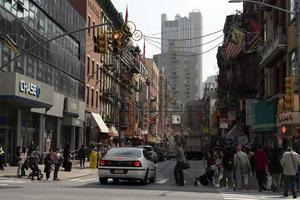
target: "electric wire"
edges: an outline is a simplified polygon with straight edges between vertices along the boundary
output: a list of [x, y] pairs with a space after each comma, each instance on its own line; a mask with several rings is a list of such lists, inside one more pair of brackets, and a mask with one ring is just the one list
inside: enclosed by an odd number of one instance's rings
[[[219, 30], [205, 35], [204, 35], [196, 37], [191, 38], [177, 39], [175, 39], [179, 41], [194, 40], [199, 39], [201, 38], [210, 36], [218, 33], [224, 30], [222, 29]], [[148, 38], [157, 39], [169, 41], [170, 40], [175, 40], [173, 39], [167, 39], [156, 37], [144, 35], [145, 38]]]
[[[221, 35], [216, 38], [214, 38], [214, 39], [204, 43], [197, 45], [193, 46], [181, 47], [174, 47], [174, 49], [183, 49], [194, 48], [203, 46], [211, 43], [215, 41], [224, 36], [224, 34]], [[149, 38], [147, 40], [151, 41], [158, 44], [169, 47], [169, 45], [161, 43], [161, 42], [156, 41]]]
[[[208, 53], [218, 47], [223, 43], [223, 41], [219, 43], [215, 46], [203, 52], [195, 54], [192, 54], [188, 55], [190, 54], [185, 55], [177, 54], [176, 51], [172, 52], [167, 52], [170, 53], [176, 53], [175, 56], [182, 56], [186, 57], [197, 56], [202, 55]], [[144, 40], [146, 41], [150, 44], [153, 45], [155, 45], [147, 40]], [[161, 49], [161, 48], [156, 45], [155, 46], [155, 47]], [[188, 52], [186, 53], [190, 53], [192, 52]]]

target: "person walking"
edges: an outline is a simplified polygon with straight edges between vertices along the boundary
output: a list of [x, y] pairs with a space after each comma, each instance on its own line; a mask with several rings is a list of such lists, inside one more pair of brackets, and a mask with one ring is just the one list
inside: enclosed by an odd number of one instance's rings
[[17, 177], [21, 177], [21, 172], [20, 174], [22, 166], [23, 162], [22, 164], [21, 148], [20, 146], [17, 146], [16, 150], [16, 154], [15, 154], [17, 162], [17, 167], [18, 165], [17, 172]]
[[258, 182], [259, 188], [259, 192], [266, 189], [264, 185], [265, 181], [266, 182], [268, 167], [268, 160], [267, 155], [264, 149], [260, 146], [259, 146], [257, 151], [255, 153], [255, 167], [256, 175]]
[[91, 151], [90, 156], [90, 168], [95, 169], [97, 166], [97, 158], [98, 156], [97, 149], [95, 148]]
[[5, 160], [5, 153], [2, 146], [0, 146], [0, 170], [4, 170], [4, 165], [3, 167]]
[[283, 169], [284, 181], [284, 196], [287, 197], [290, 190], [291, 194], [292, 192], [293, 198], [297, 198], [296, 185], [296, 175], [298, 166], [300, 162], [300, 158], [299, 154], [294, 151], [293, 151], [292, 147], [288, 147], [287, 149], [288, 150], [284, 152], [283, 156], [280, 161]]
[[278, 192], [279, 190], [282, 173], [282, 167], [280, 162], [281, 154], [281, 149], [276, 146], [272, 149], [271, 150], [269, 156], [269, 171], [272, 177], [272, 183], [273, 189], [272, 187], [273, 192]]
[[58, 174], [62, 161], [63, 161], [62, 156], [60, 153], [58, 148], [55, 148], [54, 155], [53, 155], [54, 171], [53, 179], [54, 181], [58, 181], [59, 180], [58, 178]]
[[84, 148], [84, 145], [81, 145], [81, 149], [80, 147], [78, 154], [80, 161], [80, 167], [83, 168], [85, 167], [86, 151]]
[[222, 160], [223, 170], [222, 186], [226, 188], [234, 188], [233, 172], [234, 166], [234, 150], [231, 150], [233, 149], [229, 147], [225, 149], [224, 155]]
[[50, 176], [52, 169], [52, 165], [54, 164], [53, 151], [54, 150], [50, 149], [49, 152], [44, 159], [44, 163], [45, 167], [44, 166], [44, 171], [46, 175], [46, 180], [50, 180]]
[[[27, 158], [28, 158], [27, 149], [24, 147], [23, 147], [21, 152], [20, 155], [21, 160], [20, 161], [21, 176], [20, 174], [21, 178], [22, 176], [26, 176], [25, 169], [28, 169], [28, 165], [27, 161], [28, 163]], [[19, 168], [19, 164], [18, 162], [18, 166]]]
[[234, 171], [236, 186], [237, 187], [233, 190], [237, 189], [240, 190], [244, 188], [248, 190], [248, 181], [250, 170], [250, 163], [247, 154], [241, 150], [241, 146], [239, 144], [236, 148], [236, 152], [234, 155]]
[[177, 162], [174, 168], [174, 176], [176, 183], [177, 186], [184, 186], [184, 176], [183, 171], [184, 165], [186, 161], [186, 159], [184, 155], [184, 152], [182, 148], [180, 143], [178, 142], [176, 146], [176, 160]]

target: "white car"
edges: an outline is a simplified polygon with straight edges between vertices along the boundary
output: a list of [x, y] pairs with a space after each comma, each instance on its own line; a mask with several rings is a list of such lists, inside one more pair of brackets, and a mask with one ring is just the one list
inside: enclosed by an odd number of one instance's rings
[[102, 184], [106, 184], [109, 178], [113, 178], [114, 181], [117, 182], [120, 180], [138, 180], [142, 182], [140, 183], [146, 184], [149, 182], [155, 183], [156, 179], [156, 164], [152, 161], [150, 156], [146, 150], [140, 148], [128, 147], [121, 147], [119, 148], [113, 148], [108, 151], [104, 157], [99, 161], [98, 169], [99, 181]]

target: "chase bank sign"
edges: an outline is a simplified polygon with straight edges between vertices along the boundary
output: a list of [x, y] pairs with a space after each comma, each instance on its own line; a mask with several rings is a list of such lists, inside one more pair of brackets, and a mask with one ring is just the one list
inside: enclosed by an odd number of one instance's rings
[[20, 83], [19, 87], [20, 91], [20, 92], [29, 94], [30, 95], [34, 96], [38, 98], [39, 97], [41, 93], [41, 89], [39, 85], [24, 81], [25, 80], [21, 80]]

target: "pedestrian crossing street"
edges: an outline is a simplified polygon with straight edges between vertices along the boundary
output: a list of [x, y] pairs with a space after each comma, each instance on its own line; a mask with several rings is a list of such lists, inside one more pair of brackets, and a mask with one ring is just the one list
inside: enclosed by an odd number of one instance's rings
[[250, 194], [233, 193], [223, 193], [221, 194], [224, 200], [273, 200], [282, 198], [283, 197], [279, 194], [272, 195], [264, 194], [254, 194], [248, 193]]
[[[86, 183], [91, 182], [97, 182], [99, 181], [98, 178], [89, 178], [83, 177], [81, 178], [76, 178], [70, 179], [67, 181], [74, 182]], [[170, 180], [167, 178], [157, 178], [156, 181], [155, 185], [156, 184], [164, 184]], [[110, 179], [109, 180], [108, 182], [110, 183], [114, 180]]]

